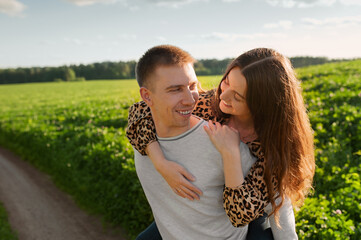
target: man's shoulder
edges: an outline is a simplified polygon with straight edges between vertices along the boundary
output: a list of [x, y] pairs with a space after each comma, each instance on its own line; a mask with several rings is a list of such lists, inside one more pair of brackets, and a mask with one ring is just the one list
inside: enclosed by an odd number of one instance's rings
[[[191, 125], [191, 128], [195, 126], [199, 123], [202, 124], [204, 122], [206, 121], [201, 118], [197, 116], [192, 114], [190, 121]], [[199, 122], [203, 122], [201, 123]]]

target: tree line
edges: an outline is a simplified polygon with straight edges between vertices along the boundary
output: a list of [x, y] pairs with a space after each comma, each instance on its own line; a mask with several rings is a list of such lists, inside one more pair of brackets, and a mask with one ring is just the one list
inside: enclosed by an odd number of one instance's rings
[[[0, 69], [0, 84], [21, 83], [46, 82], [61, 81], [77, 81], [109, 79], [135, 79], [135, 73], [134, 71], [136, 63], [135, 61], [106, 62], [87, 64], [74, 65], [55, 67], [41, 67], [19, 68]], [[196, 73], [200, 76], [209, 75], [222, 75], [232, 59], [230, 57], [222, 60], [212, 59], [206, 59], [198, 60], [194, 65]], [[295, 68], [311, 65], [322, 64], [329, 62], [342, 61], [346, 59], [337, 60], [324, 57], [294, 57], [290, 58], [292, 63]]]

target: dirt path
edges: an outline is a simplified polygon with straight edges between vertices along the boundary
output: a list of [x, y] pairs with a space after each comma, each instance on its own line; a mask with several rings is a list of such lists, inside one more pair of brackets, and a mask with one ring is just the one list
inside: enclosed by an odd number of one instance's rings
[[8, 213], [10, 223], [12, 227], [18, 234], [19, 240], [120, 240], [125, 239], [123, 234], [117, 231], [117, 234], [114, 230], [104, 230], [99, 219], [88, 215], [78, 208], [70, 196], [57, 189], [48, 176], [42, 173], [7, 150], [0, 147], [0, 200], [4, 205]]

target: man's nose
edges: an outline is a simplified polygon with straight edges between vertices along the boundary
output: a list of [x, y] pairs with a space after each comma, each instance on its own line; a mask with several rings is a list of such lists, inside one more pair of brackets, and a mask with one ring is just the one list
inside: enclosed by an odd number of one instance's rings
[[192, 91], [188, 90], [184, 92], [186, 93], [185, 94], [183, 100], [183, 104], [186, 105], [193, 105], [196, 101], [197, 100], [193, 98], [195, 97], [194, 94], [193, 95]]

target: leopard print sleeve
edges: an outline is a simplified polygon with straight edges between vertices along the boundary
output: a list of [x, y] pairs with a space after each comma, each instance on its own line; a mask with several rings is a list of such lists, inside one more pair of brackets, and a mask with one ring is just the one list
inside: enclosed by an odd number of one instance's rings
[[[254, 164], [245, 178], [243, 183], [239, 186], [235, 188], [226, 187], [224, 188], [223, 197], [224, 208], [233, 226], [238, 227], [244, 226], [250, 223], [250, 222], [263, 215], [265, 207], [269, 204], [267, 187], [264, 179], [265, 161], [264, 155], [259, 142], [250, 142], [248, 145], [253, 155], [259, 159]], [[272, 177], [272, 182], [275, 188], [277, 187], [276, 177]]]
[[215, 95], [215, 90], [210, 90], [206, 92], [200, 94], [199, 99], [195, 108], [193, 112], [193, 114], [207, 121], [210, 120], [215, 120], [215, 117], [212, 111], [212, 107], [211, 104]]
[[144, 101], [133, 104], [129, 109], [128, 122], [128, 126], [126, 130], [126, 134], [128, 139], [131, 144], [137, 151], [143, 155], [146, 155], [146, 149], [147, 145], [157, 140], [156, 136], [155, 125], [152, 118], [150, 109]]
[[[128, 126], [126, 132], [126, 134], [131, 144], [137, 151], [143, 155], [146, 155], [146, 147], [151, 143], [157, 140], [155, 128], [150, 109], [144, 101], [135, 103], [131, 106], [129, 110], [128, 121]], [[198, 101], [193, 114], [198, 116], [206, 120], [216, 120], [212, 113], [211, 106], [211, 102], [214, 95], [214, 89], [200, 94]]]

